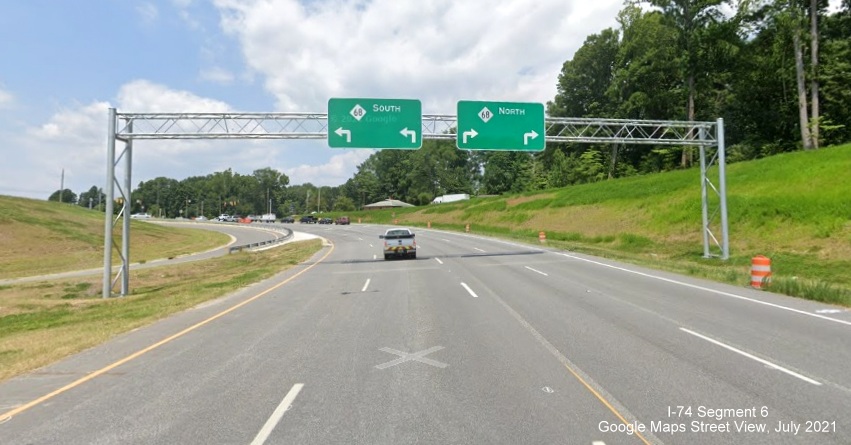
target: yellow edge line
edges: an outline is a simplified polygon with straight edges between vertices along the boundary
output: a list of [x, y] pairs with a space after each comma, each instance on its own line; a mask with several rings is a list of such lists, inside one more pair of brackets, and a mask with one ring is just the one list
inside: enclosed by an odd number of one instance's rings
[[[618, 410], [614, 407], [600, 394], [592, 387], [576, 372], [569, 366], [565, 364], [565, 368], [581, 383], [604, 405], [625, 425], [629, 425], [629, 423], [621, 414]], [[652, 445], [639, 431], [635, 431], [635, 435], [643, 441], [647, 445]]]
[[306, 268], [280, 283], [252, 297], [164, 339], [87, 375], [56, 390], [0, 415], [0, 422], [8, 421], [12, 417], [25, 411], [69, 390], [81, 385], [145, 354], [190, 332], [248, 304], [291, 281], [316, 266], [327, 258], [334, 250], [334, 244], [330, 244], [331, 249], [315, 263]]

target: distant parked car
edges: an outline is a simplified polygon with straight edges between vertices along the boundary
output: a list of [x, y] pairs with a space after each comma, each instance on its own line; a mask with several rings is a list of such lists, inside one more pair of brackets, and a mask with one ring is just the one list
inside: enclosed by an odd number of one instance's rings
[[300, 218], [300, 223], [305, 224], [316, 223], [317, 221], [315, 217], [311, 215], [305, 215]]
[[196, 221], [208, 221], [208, 219], [203, 215], [199, 215], [201, 216], [196, 217], [195, 220]]
[[350, 223], [349, 217], [345, 216], [340, 216], [342, 217], [338, 217], [334, 222], [334, 224], [347, 225], [351, 224]]
[[216, 221], [219, 221], [224, 222], [229, 221], [230, 217], [230, 215], [226, 214], [222, 214], [215, 218]]
[[131, 219], [150, 219], [152, 216], [150, 214], [144, 213], [137, 213], [131, 215]]
[[294, 217], [291, 216], [281, 217], [281, 223], [294, 223], [295, 221]]
[[332, 222], [333, 222], [331, 218], [320, 218], [318, 221], [319, 224], [332, 224]]

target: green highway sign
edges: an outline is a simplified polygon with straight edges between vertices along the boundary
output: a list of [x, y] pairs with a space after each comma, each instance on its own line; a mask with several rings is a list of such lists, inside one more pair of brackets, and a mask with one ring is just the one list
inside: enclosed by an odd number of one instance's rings
[[328, 104], [328, 145], [333, 148], [364, 148], [419, 149], [422, 144], [422, 106], [420, 100], [410, 99], [339, 98], [330, 98]]
[[491, 102], [479, 101], [458, 101], [457, 106], [457, 144], [458, 149], [475, 150], [498, 150], [541, 151], [545, 149], [545, 121], [543, 104], [538, 103]]

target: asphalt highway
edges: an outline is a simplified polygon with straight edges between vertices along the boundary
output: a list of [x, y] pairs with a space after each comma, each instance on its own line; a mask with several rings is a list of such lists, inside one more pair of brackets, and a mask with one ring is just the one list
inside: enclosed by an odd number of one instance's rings
[[660, 272], [579, 254], [461, 234], [417, 229], [418, 259], [383, 261], [378, 235], [387, 227], [366, 225], [324, 226], [295, 224], [291, 228], [325, 237], [327, 245], [309, 262], [258, 285], [131, 333], [54, 365], [0, 384], [0, 444], [183, 444], [407, 444], [411, 443], [516, 444], [851, 444], [851, 313], [832, 306]]

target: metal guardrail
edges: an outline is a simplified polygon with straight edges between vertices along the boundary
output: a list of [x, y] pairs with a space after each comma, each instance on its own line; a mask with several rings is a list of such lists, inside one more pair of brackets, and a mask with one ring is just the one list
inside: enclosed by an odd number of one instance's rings
[[229, 249], [229, 253], [232, 253], [236, 251], [241, 251], [246, 249], [250, 249], [267, 245], [277, 244], [288, 240], [293, 238], [293, 231], [287, 228], [280, 229], [271, 229], [281, 233], [287, 233], [282, 237], [276, 238], [272, 240], [268, 240], [257, 242], [236, 246], [231, 246]]

